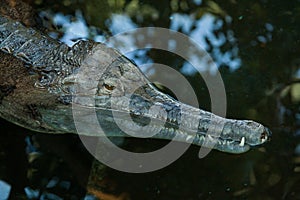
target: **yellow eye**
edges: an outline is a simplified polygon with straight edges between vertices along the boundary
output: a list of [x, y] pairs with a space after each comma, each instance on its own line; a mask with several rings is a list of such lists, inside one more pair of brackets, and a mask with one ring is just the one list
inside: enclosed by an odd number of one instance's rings
[[112, 90], [116, 87], [115, 86], [109, 85], [104, 83], [104, 87], [108, 90]]

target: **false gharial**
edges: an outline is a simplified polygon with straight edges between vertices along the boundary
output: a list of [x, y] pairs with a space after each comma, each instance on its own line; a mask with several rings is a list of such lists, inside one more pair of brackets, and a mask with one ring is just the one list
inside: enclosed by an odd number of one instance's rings
[[[74, 123], [72, 106], [76, 105], [80, 107], [89, 108], [94, 110], [106, 136], [129, 136], [122, 130], [137, 132], [141, 135], [148, 135], [154, 133], [153, 138], [166, 139], [172, 139], [177, 135], [176, 140], [184, 142], [188, 141], [198, 145], [214, 143], [213, 148], [224, 152], [235, 153], [247, 152], [251, 147], [265, 143], [270, 138], [270, 130], [259, 123], [249, 120], [239, 120], [222, 118], [214, 114], [182, 103], [156, 89], [135, 64], [120, 53], [116, 49], [110, 48], [103, 44], [90, 41], [80, 41], [71, 47], [57, 41], [33, 28], [27, 27], [21, 23], [0, 15], [0, 50], [10, 56], [9, 58], [16, 58], [21, 60], [23, 65], [11, 67], [8, 63], [9, 59], [2, 60], [2, 65], [0, 79], [0, 116], [16, 124], [35, 131], [58, 134], [59, 133], [77, 133], [76, 127]], [[222, 126], [218, 135], [208, 133], [209, 126]], [[86, 129], [83, 134], [94, 136], [93, 130]], [[88, 119], [88, 116], [83, 116], [82, 120]], [[123, 130], [117, 127], [122, 124]]]

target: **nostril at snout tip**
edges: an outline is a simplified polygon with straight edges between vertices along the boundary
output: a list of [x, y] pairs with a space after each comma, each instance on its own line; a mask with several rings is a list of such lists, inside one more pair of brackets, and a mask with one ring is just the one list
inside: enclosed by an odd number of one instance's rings
[[270, 141], [270, 140], [272, 133], [269, 128], [266, 128], [265, 126], [264, 131], [263, 133], [262, 133], [260, 138], [262, 142], [269, 141]]

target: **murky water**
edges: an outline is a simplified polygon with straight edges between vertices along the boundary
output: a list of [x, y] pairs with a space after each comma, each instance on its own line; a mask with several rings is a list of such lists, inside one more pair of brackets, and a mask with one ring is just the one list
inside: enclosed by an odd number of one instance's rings
[[[220, 71], [226, 88], [227, 100], [227, 118], [251, 119], [263, 123], [273, 131], [272, 140], [267, 144], [240, 155], [234, 155], [213, 151], [203, 159], [198, 158], [199, 147], [193, 146], [179, 159], [169, 166], [158, 171], [144, 174], [129, 174], [107, 169], [106, 173], [109, 181], [113, 182], [105, 193], [125, 194], [130, 199], [160, 200], [177, 199], [300, 199], [300, 54], [300, 3], [296, 1], [251, 1], [247, 2], [231, 1], [181, 1], [113, 0], [101, 1], [91, 0], [79, 2], [67, 0], [53, 5], [43, 1], [37, 1], [32, 4], [43, 18], [44, 25], [49, 29], [49, 35], [70, 45], [79, 39], [86, 38], [104, 42], [111, 36], [134, 28], [151, 26], [168, 28], [185, 34], [191, 38], [210, 54]], [[32, 139], [25, 136], [36, 134], [1, 120], [1, 128], [0, 159], [1, 164], [0, 177], [12, 186], [11, 192], [21, 198], [25, 197], [22, 192], [26, 186], [27, 198], [36, 193], [48, 193], [48, 199], [82, 199], [85, 193], [85, 185], [92, 159], [80, 144], [79, 139], [75, 136], [55, 136], [49, 135], [37, 136], [40, 146], [40, 155], [36, 151]], [[189, 80], [197, 95], [200, 107], [210, 110], [210, 99], [207, 88], [199, 73], [189, 63], [175, 55], [164, 51], [144, 49], [126, 54], [139, 65], [150, 63], [161, 63], [178, 70]], [[155, 149], [167, 143], [165, 141], [151, 140], [125, 139], [125, 149]], [[149, 75], [159, 77], [146, 66], [141, 66], [142, 70]], [[199, 63], [200, 70], [215, 70], [206, 65]], [[134, 45], [134, 41], [130, 40], [123, 44], [127, 46]], [[31, 163], [27, 164], [27, 156], [32, 159]], [[63, 156], [59, 152], [67, 152]], [[169, 42], [172, 47], [172, 41], [161, 41]]]

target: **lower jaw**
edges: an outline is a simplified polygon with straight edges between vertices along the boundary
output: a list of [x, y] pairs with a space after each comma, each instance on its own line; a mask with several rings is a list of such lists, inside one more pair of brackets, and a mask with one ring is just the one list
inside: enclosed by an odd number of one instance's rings
[[[131, 136], [136, 137], [147, 138], [147, 133], [153, 137], [149, 136], [150, 138], [159, 139], [175, 140], [180, 142], [191, 143], [195, 145], [218, 150], [224, 152], [235, 154], [243, 153], [248, 151], [251, 146], [245, 143], [241, 143], [241, 141], [236, 141], [224, 139], [220, 137], [215, 137], [205, 134], [206, 133], [201, 134], [184, 130], [178, 129], [178, 127], [171, 127], [159, 126], [155, 124], [150, 124], [143, 126], [139, 126], [134, 122], [125, 120], [121, 118], [115, 118], [106, 116], [105, 121], [109, 122], [112, 126], [108, 126], [111, 128], [114, 126], [120, 128], [119, 126], [123, 127], [121, 132], [118, 134], [116, 134], [115, 130], [109, 130], [107, 136], [116, 136], [129, 137]], [[135, 135], [131, 133], [128, 135], [126, 134], [132, 132], [138, 133]], [[133, 127], [137, 128], [137, 129], [133, 130]], [[145, 135], [140, 135], [141, 132]], [[134, 123], [134, 127], [132, 124], [130, 123]], [[154, 131], [157, 134], [153, 134]]]

